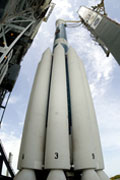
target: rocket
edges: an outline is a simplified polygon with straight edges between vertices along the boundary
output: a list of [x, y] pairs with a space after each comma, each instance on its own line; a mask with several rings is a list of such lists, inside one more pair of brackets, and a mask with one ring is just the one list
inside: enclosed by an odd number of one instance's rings
[[[50, 176], [49, 174], [48, 180], [54, 180], [59, 179], [59, 177], [60, 176], [64, 178], [60, 178], [60, 179], [65, 179], [65, 176], [62, 170], [69, 170], [70, 168], [70, 157], [69, 142], [68, 123], [68, 119], [67, 98], [67, 91], [66, 82], [65, 63], [65, 59], [64, 50], [62, 46], [61, 45], [57, 45], [54, 50], [54, 54], [52, 71], [51, 86], [50, 92], [49, 109], [48, 115], [47, 132], [46, 144], [45, 159], [45, 169], [53, 170], [55, 170], [50, 172]], [[60, 171], [54, 171], [58, 169]], [[59, 173], [59, 176], [57, 174]]]
[[48, 169], [70, 169], [70, 161], [69, 142], [68, 123], [68, 119], [67, 98], [67, 89], [66, 82], [65, 61], [65, 53], [63, 48], [61, 45], [57, 45], [54, 51], [53, 65], [52, 70], [51, 87], [50, 91], [49, 110], [48, 114], [47, 133], [46, 143], [45, 160], [45, 168]]
[[[82, 61], [78, 56], [76, 52], [73, 48], [68, 46], [65, 28], [65, 22], [59, 19], [56, 23], [55, 42], [54, 40], [53, 54], [48, 48], [44, 53], [38, 66], [33, 85], [25, 121], [20, 150], [18, 165], [19, 171], [13, 180], [35, 180], [42, 179], [44, 173], [44, 179], [49, 180], [69, 180], [68, 174], [75, 179], [77, 173], [82, 180], [107, 180], [109, 179], [103, 170], [104, 170], [104, 164], [98, 127], [93, 104], [85, 70]], [[36, 173], [39, 173], [38, 177]]]
[[44, 154], [45, 142], [46, 121], [47, 104], [49, 91], [49, 84], [51, 68], [52, 61], [52, 57], [50, 49], [47, 49], [43, 55], [42, 59], [38, 65], [38, 66], [34, 81], [30, 98], [24, 126], [20, 151], [18, 164], [18, 168], [20, 171], [16, 177], [15, 176], [15, 180], [20, 179], [25, 179], [21, 177], [23, 176], [24, 177], [25, 175], [26, 180], [29, 179], [29, 174], [33, 175], [31, 180], [35, 180], [35, 174], [34, 170], [41, 170], [43, 167]]
[[68, 51], [68, 69], [69, 73], [70, 89], [71, 106], [72, 122], [72, 131], [73, 153], [73, 159], [74, 169], [77, 170], [81, 170], [83, 171], [82, 176], [82, 180], [88, 180], [86, 179], [96, 180], [109, 179], [103, 170], [104, 168], [104, 164], [101, 146], [99, 132], [96, 118], [92, 100], [86, 74], [85, 71], [84, 66], [81, 60], [76, 53], [74, 49], [70, 47]]

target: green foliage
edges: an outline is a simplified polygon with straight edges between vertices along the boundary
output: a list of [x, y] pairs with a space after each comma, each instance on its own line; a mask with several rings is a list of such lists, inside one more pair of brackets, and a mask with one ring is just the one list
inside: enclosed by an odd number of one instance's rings
[[120, 175], [116, 175], [116, 176], [110, 178], [111, 180], [115, 180], [120, 179]]

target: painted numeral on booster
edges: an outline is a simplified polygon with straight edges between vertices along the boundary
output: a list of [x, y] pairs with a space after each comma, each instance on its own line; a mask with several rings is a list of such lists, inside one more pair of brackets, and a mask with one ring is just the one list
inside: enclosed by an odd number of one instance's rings
[[59, 153], [55, 152], [55, 159], [58, 159], [58, 154]]

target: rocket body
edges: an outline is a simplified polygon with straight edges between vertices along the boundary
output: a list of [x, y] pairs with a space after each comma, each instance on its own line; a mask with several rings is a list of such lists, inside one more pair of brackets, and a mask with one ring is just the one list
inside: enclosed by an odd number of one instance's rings
[[96, 169], [95, 153], [92, 140], [92, 132], [89, 113], [90, 113], [88, 105], [88, 100], [85, 91], [87, 91], [86, 87], [84, 86], [83, 79], [83, 75], [80, 68], [79, 63], [80, 60], [75, 52], [73, 48], [70, 48], [68, 52], [68, 67], [70, 86], [70, 96], [71, 100], [72, 128], [73, 149], [73, 160], [75, 167], [76, 170], [84, 169], [89, 168], [87, 169], [91, 168]]
[[28, 169], [23, 169], [22, 171], [18, 172], [14, 179], [15, 180], [36, 180], [35, 174], [34, 170]]
[[70, 93], [71, 105], [72, 127], [72, 134], [73, 148], [72, 146], [73, 152], [73, 159], [74, 169], [77, 170], [83, 170], [82, 179], [82, 180], [95, 179], [95, 180], [99, 179], [103, 180], [104, 178], [108, 179], [107, 175], [102, 171], [104, 168], [104, 164], [99, 133], [97, 122], [96, 118], [93, 104], [88, 84], [84, 67], [82, 62], [78, 56], [77, 55], [73, 48], [69, 48], [68, 55], [68, 69], [69, 75]]
[[90, 91], [89, 85], [87, 79], [86, 73], [84, 67], [84, 66], [81, 60], [79, 60], [79, 66], [81, 70], [83, 81], [83, 83], [85, 87], [86, 92], [85, 90], [84, 92], [87, 99], [87, 103], [89, 110], [88, 109], [89, 113], [89, 118], [91, 126], [92, 134], [92, 141], [94, 144], [94, 149], [96, 160], [96, 170], [103, 170], [104, 168], [104, 163], [102, 151], [100, 139], [99, 131], [97, 122], [95, 112], [93, 103]]
[[[89, 170], [84, 170], [82, 174], [82, 178], [80, 179], [85, 180], [100, 180], [99, 177], [96, 172], [92, 169], [87, 169]], [[104, 180], [104, 179], [103, 178], [103, 180]]]
[[45, 168], [48, 169], [70, 169], [70, 155], [69, 144], [68, 123], [68, 119], [67, 98], [66, 74], [65, 67], [65, 53], [63, 48], [60, 44], [55, 48], [54, 52], [51, 82], [50, 92], [49, 109], [48, 115], [47, 132], [46, 144], [45, 163]]
[[51, 54], [50, 49], [47, 49], [47, 50], [43, 55], [41, 62], [39, 63], [34, 82], [31, 94], [28, 108], [25, 121], [23, 134], [20, 152], [18, 167], [19, 169], [24, 168], [38, 169], [42, 169], [43, 163], [44, 148], [45, 138], [45, 132], [47, 105], [48, 96], [49, 82], [50, 77], [51, 59]]
[[37, 179], [35, 177], [35, 172], [32, 171], [38, 169], [39, 170], [43, 168], [44, 152], [45, 141], [46, 121], [47, 104], [48, 98], [49, 84], [50, 78], [51, 64], [52, 60], [51, 53], [50, 49], [47, 49], [43, 55], [42, 59], [38, 66], [33, 85], [32, 89], [29, 103], [25, 121], [20, 151], [18, 164], [18, 168], [20, 171], [15, 178], [15, 180], [23, 180], [21, 179], [29, 180], [31, 175], [31, 180]]
[[47, 49], [43, 55], [42, 59], [38, 66], [31, 94], [25, 121], [20, 151], [18, 167], [20, 171], [13, 180], [37, 180], [35, 175], [36, 171], [43, 171], [46, 175], [47, 173], [46, 180], [65, 180], [69, 179], [66, 175], [70, 173], [71, 176], [75, 176], [76, 171], [80, 173], [82, 180], [108, 180], [107, 175], [103, 172], [104, 165], [99, 134], [94, 108], [85, 71], [83, 64], [73, 48], [68, 48], [65, 31], [62, 29], [64, 28], [63, 21], [60, 20], [57, 25], [56, 38], [55, 40], [53, 54], [51, 54], [50, 49]]
[[51, 170], [48, 176], [47, 180], [66, 180], [66, 178], [64, 172], [61, 170]]

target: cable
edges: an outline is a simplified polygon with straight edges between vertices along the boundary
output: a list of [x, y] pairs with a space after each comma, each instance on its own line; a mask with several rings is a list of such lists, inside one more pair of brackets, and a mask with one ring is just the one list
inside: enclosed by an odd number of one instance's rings
[[76, 21], [78, 20], [61, 20], [64, 21], [66, 27], [69, 28], [74, 28], [78, 27], [82, 24], [81, 20]]
[[80, 23], [78, 24], [66, 24], [66, 27], [69, 28], [75, 28], [80, 26], [82, 24]]

